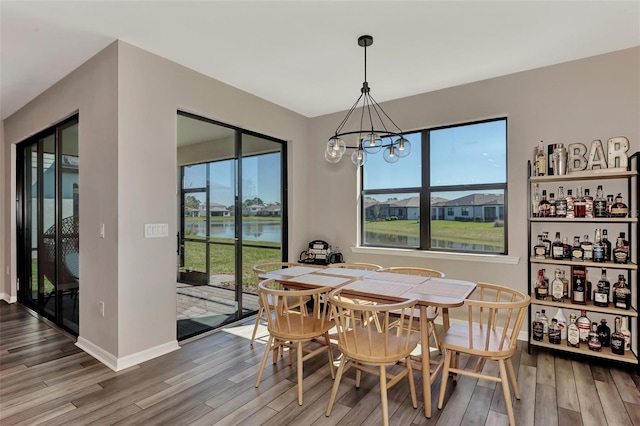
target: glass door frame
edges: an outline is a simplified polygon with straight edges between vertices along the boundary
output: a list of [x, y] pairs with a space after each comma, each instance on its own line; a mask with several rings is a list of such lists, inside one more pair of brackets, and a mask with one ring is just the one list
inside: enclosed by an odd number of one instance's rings
[[[58, 326], [75, 335], [79, 335], [79, 313], [78, 318], [77, 331], [64, 324], [61, 290], [57, 287], [61, 276], [61, 264], [62, 260], [58, 254], [62, 245], [62, 227], [61, 220], [63, 196], [62, 162], [63, 142], [62, 134], [64, 130], [74, 125], [79, 125], [79, 114], [77, 113], [68, 118], [40, 132], [17, 144], [16, 155], [16, 211], [17, 257], [18, 301], [53, 322]], [[41, 208], [44, 204], [44, 196], [42, 185], [44, 173], [43, 156], [43, 139], [54, 136], [54, 162], [55, 166], [54, 181], [54, 206], [53, 210], [55, 227], [53, 275], [56, 281], [53, 285], [54, 308], [52, 313], [45, 310], [44, 276], [41, 265], [41, 256], [44, 232], [43, 213]], [[38, 146], [36, 172], [38, 176], [37, 206], [32, 205], [31, 200], [27, 200], [27, 188], [31, 183], [26, 181], [27, 170], [32, 167], [32, 159], [28, 165], [26, 152], [34, 145]], [[28, 277], [32, 272], [33, 247], [31, 245], [34, 231], [39, 232], [37, 249], [38, 253], [37, 268], [38, 293], [36, 302], [29, 295], [31, 288]], [[37, 214], [37, 230], [31, 229], [32, 220], [33, 214]], [[79, 310], [79, 294], [75, 294], [78, 299], [75, 309]]]

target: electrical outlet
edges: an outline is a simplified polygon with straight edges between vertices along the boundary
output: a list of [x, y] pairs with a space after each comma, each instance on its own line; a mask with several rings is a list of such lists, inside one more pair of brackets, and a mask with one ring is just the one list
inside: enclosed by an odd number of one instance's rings
[[106, 316], [105, 315], [105, 306], [103, 301], [99, 301], [99, 311], [102, 317]]

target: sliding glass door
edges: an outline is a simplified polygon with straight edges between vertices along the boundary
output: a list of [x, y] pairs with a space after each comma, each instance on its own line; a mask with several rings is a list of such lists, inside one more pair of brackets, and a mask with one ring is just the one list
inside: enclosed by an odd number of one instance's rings
[[78, 177], [79, 166], [78, 145], [78, 118], [76, 116], [19, 144], [17, 154], [19, 172], [17, 182], [18, 205], [20, 212], [18, 216], [18, 231], [19, 301], [77, 335], [79, 328], [79, 221], [78, 198], [79, 194]]
[[178, 154], [180, 185], [180, 220], [178, 282], [177, 286], [178, 310], [178, 339], [184, 339], [255, 313], [258, 309], [256, 285], [252, 269], [254, 264], [286, 258], [286, 249], [283, 245], [286, 233], [283, 219], [285, 182], [283, 166], [286, 162], [283, 142], [184, 113], [178, 113]]

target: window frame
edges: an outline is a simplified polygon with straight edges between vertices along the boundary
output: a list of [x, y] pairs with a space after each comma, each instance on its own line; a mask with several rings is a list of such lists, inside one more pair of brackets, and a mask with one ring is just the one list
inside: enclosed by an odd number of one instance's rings
[[[503, 183], [491, 183], [435, 186], [430, 186], [430, 167], [422, 167], [422, 186], [384, 189], [364, 189], [364, 165], [359, 167], [360, 179], [360, 212], [359, 216], [360, 230], [359, 238], [361, 247], [394, 248], [422, 251], [496, 255], [501, 256], [508, 256], [508, 173], [508, 116], [502, 116], [493, 118], [433, 127], [406, 133], [421, 133], [421, 165], [429, 164], [430, 154], [430, 134], [434, 131], [458, 127], [474, 125], [504, 120], [505, 130], [504, 148], [505, 152], [505, 177]], [[452, 249], [440, 247], [431, 247], [431, 194], [440, 192], [463, 191], [485, 191], [492, 190], [503, 191], [504, 205], [496, 211], [503, 211], [503, 252], [491, 251]], [[387, 194], [402, 194], [404, 193], [418, 193], [420, 197], [420, 218], [426, 217], [430, 220], [420, 220], [419, 247], [372, 244], [365, 242], [365, 224], [366, 216], [365, 199], [369, 196], [377, 196]]]

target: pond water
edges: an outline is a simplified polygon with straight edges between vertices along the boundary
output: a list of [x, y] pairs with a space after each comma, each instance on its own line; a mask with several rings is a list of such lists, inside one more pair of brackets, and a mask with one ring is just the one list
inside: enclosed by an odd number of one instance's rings
[[[281, 242], [281, 226], [280, 222], [272, 221], [245, 221], [242, 227], [242, 238], [246, 241], [254, 241]], [[215, 238], [226, 238], [233, 239], [235, 236], [235, 223], [231, 221], [225, 222], [210, 222], [209, 236]], [[190, 232], [190, 236], [206, 236], [206, 224], [202, 221], [196, 222], [185, 222], [185, 230]]]
[[[365, 232], [365, 240], [367, 244], [414, 248], [419, 247], [419, 237], [415, 236], [402, 236], [385, 234], [370, 232]], [[471, 243], [448, 241], [444, 240], [432, 239], [432, 248], [440, 248], [464, 251], [470, 251], [493, 252], [500, 253], [503, 251], [503, 247], [489, 244]]]

